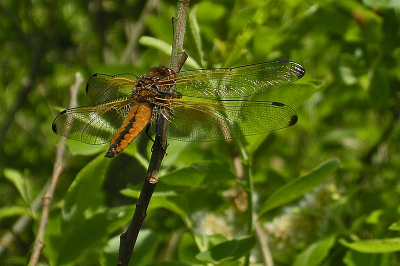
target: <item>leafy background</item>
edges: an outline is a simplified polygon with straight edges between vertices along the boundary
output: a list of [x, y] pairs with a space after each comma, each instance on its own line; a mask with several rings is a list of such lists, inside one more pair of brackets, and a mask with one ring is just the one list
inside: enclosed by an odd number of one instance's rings
[[[372, 0], [302, 1], [284, 0], [278, 1], [244, 0], [240, 1], [192, 1], [186, 34], [185, 48], [190, 57], [185, 69], [227, 67], [281, 59], [296, 61], [306, 68], [306, 77], [294, 84], [259, 97], [288, 104], [298, 112], [299, 122], [294, 127], [245, 139], [245, 151], [236, 142], [186, 143], [171, 141], [161, 169], [160, 177], [130, 265], [202, 265], [206, 264], [239, 265], [246, 261], [253, 265], [265, 265], [269, 253], [276, 265], [399, 265], [399, 163], [400, 11], [400, 2]], [[77, 1], [17, 1], [5, 0], [0, 3], [0, 89], [0, 207], [0, 265], [26, 265], [29, 260], [41, 212], [38, 203], [52, 173], [56, 146], [61, 138], [51, 132], [51, 123], [57, 113], [69, 105], [69, 88], [74, 82], [78, 71], [87, 79], [95, 72], [111, 74], [128, 72], [140, 75], [155, 66], [168, 66], [172, 35], [171, 18], [175, 12], [176, 2], [155, 0], [145, 5], [140, 1]], [[65, 171], [58, 185], [48, 223], [41, 261], [43, 265], [116, 265], [119, 237], [130, 220], [147, 165], [151, 144], [146, 136], [141, 136], [125, 152], [111, 160], [104, 158], [105, 146], [92, 146], [70, 141], [69, 150], [64, 158]], [[81, 106], [89, 103], [82, 86], [78, 99]]]

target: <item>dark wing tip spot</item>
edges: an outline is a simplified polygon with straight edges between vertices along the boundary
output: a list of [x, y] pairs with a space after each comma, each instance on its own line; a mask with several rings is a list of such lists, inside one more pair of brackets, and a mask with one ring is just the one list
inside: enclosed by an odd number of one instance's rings
[[88, 93], [89, 87], [89, 81], [86, 85], [85, 91], [87, 92], [85, 93]]
[[279, 60], [274, 62], [281, 64], [287, 64], [291, 65], [288, 67], [293, 70], [299, 79], [303, 77], [305, 75], [305, 71], [304, 67], [300, 64], [292, 61], [286, 60]]
[[284, 104], [279, 102], [272, 102], [272, 105], [279, 106], [284, 106]]
[[87, 94], [89, 89], [90, 84], [90, 80], [93, 78], [97, 77], [99, 74], [100, 73], [96, 73], [92, 75], [88, 82], [87, 82], [85, 90]]
[[305, 74], [305, 69], [300, 65], [298, 65], [297, 70], [297, 75], [299, 79], [303, 77]]
[[291, 65], [290, 67], [295, 74], [296, 76], [297, 74], [298, 79], [302, 78], [305, 74], [305, 70], [303, 66], [301, 64], [291, 61], [285, 60], [281, 60], [276, 62], [289, 64]]
[[68, 109], [66, 109], [64, 110], [58, 114], [54, 121], [53, 121], [52, 125], [52, 129], [54, 133], [59, 134], [57, 131], [57, 124], [56, 126], [55, 122], [59, 116], [60, 117], [61, 115], [65, 115], [63, 114], [67, 113]]
[[297, 75], [299, 79], [302, 78], [305, 74], [305, 70], [303, 66], [298, 63], [294, 62], [289, 62], [294, 65], [294, 70]]
[[289, 125], [287, 126], [292, 126], [296, 124], [298, 120], [298, 116], [296, 114], [294, 115], [290, 118]]
[[276, 62], [280, 64], [283, 63], [281, 64], [287, 63], [291, 63], [291, 61], [287, 60], [277, 60]]
[[53, 123], [52, 125], [52, 129], [54, 133], [57, 133], [57, 128], [56, 124]]

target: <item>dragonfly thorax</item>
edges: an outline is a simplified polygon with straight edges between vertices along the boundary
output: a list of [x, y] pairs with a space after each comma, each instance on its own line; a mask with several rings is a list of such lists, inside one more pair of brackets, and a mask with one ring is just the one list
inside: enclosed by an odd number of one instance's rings
[[175, 90], [176, 80], [178, 75], [171, 69], [164, 67], [156, 67], [152, 69], [151, 69], [147, 75], [147, 77], [150, 77], [155, 79], [155, 84], [157, 87], [158, 92], [161, 94], [171, 95], [175, 94]]

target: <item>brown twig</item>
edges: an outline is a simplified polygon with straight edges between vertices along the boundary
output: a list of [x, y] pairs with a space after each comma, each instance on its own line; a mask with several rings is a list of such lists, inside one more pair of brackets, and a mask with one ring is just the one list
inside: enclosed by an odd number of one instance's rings
[[260, 224], [255, 214], [254, 213], [253, 218], [254, 220], [255, 234], [257, 237], [258, 243], [260, 247], [261, 253], [264, 261], [264, 265], [268, 266], [272, 266], [274, 264], [273, 261], [271, 252], [268, 245], [268, 240], [265, 234], [262, 229]]
[[159, 0], [150, 0], [146, 2], [146, 3], [143, 9], [139, 18], [136, 23], [132, 23], [126, 20], [126, 30], [128, 39], [128, 43], [123, 53], [120, 63], [124, 64], [129, 62], [129, 61], [133, 63], [137, 61], [138, 58], [137, 49], [138, 40], [144, 31], [146, 20], [151, 11], [158, 5]]
[[[44, 237], [47, 223], [49, 215], [54, 192], [58, 183], [59, 178], [64, 170], [64, 166], [62, 161], [64, 153], [66, 143], [66, 139], [67, 138], [63, 137], [60, 142], [57, 148], [55, 161], [53, 169], [53, 173], [51, 178], [50, 185], [47, 190], [46, 194], [43, 197], [42, 213], [39, 225], [35, 242], [29, 265], [34, 266], [38, 263], [42, 249], [44, 248]], [[84, 81], [82, 76], [77, 72], [75, 84], [70, 88], [71, 99], [70, 100], [70, 108], [76, 107], [77, 99], [77, 95], [78, 89]]]
[[[16, 238], [19, 234], [25, 230], [30, 224], [32, 220], [32, 216], [30, 215], [23, 215], [11, 226], [10, 230], [6, 232], [1, 236], [0, 245], [0, 256], [2, 256], [10, 245]], [[42, 198], [45, 193], [46, 193], [49, 182], [46, 182], [45, 186], [42, 189], [38, 195], [33, 201], [30, 206], [30, 210], [35, 213], [39, 210], [42, 205]]]
[[[167, 141], [168, 123], [168, 118], [166, 118], [161, 114], [156, 122], [156, 130], [161, 134], [157, 134], [152, 149], [152, 154], [147, 172], [141, 192], [131, 223], [125, 233], [121, 234], [120, 240], [119, 257], [117, 265], [121, 265], [124, 266], [128, 264], [139, 233], [140, 228], [146, 216], [147, 208], [158, 181], [158, 173], [168, 145]], [[183, 50], [183, 43], [189, 0], [178, 0], [177, 11], [174, 26], [174, 36], [171, 54], [170, 68], [178, 74], [184, 62], [183, 58], [187, 57], [186, 53]]]

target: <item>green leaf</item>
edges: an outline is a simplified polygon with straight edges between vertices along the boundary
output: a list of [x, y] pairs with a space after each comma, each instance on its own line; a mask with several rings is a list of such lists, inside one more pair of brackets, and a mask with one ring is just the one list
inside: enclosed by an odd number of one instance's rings
[[91, 245], [110, 234], [131, 220], [132, 215], [135, 209], [135, 206], [125, 206], [123, 207], [114, 208], [104, 212], [100, 212], [95, 214], [90, 218], [81, 222], [70, 231], [64, 234], [62, 243], [58, 243], [58, 250], [57, 265], [71, 262], [84, 253], [83, 251], [87, 250]]
[[[141, 191], [140, 189], [131, 188], [127, 187], [129, 188], [122, 189], [120, 192], [121, 194], [125, 196], [130, 197], [137, 199], [139, 198]], [[167, 190], [169, 191], [155, 191], [152, 196], [152, 198], [161, 197], [177, 196], [177, 194], [176, 192], [172, 190]]]
[[246, 51], [245, 46], [252, 40], [258, 29], [263, 24], [264, 24], [268, 17], [266, 10], [264, 8], [260, 8], [254, 13], [252, 18], [242, 30], [236, 36], [230, 47], [230, 51], [228, 53], [223, 66], [231, 67], [238, 59], [244, 55]]
[[83, 217], [83, 213], [86, 209], [99, 204], [95, 204], [98, 200], [98, 194], [101, 190], [104, 180], [106, 172], [111, 161], [109, 158], [105, 158], [103, 154], [101, 154], [93, 160], [84, 168], [78, 173], [76, 178], [69, 188], [66, 194], [62, 210], [63, 220], [63, 224], [65, 225]]
[[169, 55], [171, 52], [172, 46], [169, 44], [159, 39], [152, 37], [148, 36], [144, 36], [139, 39], [139, 42], [142, 46], [143, 45], [154, 48], [160, 51], [166, 55]]
[[67, 142], [67, 146], [69, 150], [73, 156], [82, 155], [87, 156], [89, 155], [93, 155], [97, 154], [101, 152], [105, 152], [108, 147], [109, 144], [99, 145], [91, 145], [83, 143], [79, 141], [68, 139]]
[[310, 266], [317, 265], [321, 265], [323, 261], [328, 255], [331, 249], [335, 243], [336, 241], [336, 235], [331, 236], [313, 243], [304, 250], [297, 256], [296, 256], [295, 260], [293, 264], [295, 266], [301, 266], [305, 265]]
[[370, 254], [360, 253], [352, 250], [348, 250], [345, 255], [343, 259], [343, 262], [348, 266], [369, 266], [382, 265], [378, 263], [377, 262], [378, 258], [378, 254]]
[[[139, 43], [146, 46], [154, 48], [160, 51], [166, 55], [170, 55], [172, 47], [172, 46], [162, 40], [147, 36], [144, 36], [139, 39]], [[200, 68], [199, 64], [193, 59], [189, 57], [185, 62], [185, 66], [186, 66], [197, 69]]]
[[179, 197], [158, 197], [152, 198], [151, 203], [149, 207], [149, 209], [160, 208], [164, 208], [169, 210], [177, 214], [181, 217], [184, 222], [188, 222], [188, 208], [186, 200], [182, 197], [177, 196]]
[[355, 84], [359, 81], [359, 77], [365, 74], [365, 71], [361, 71], [359, 70], [363, 68], [362, 67], [358, 58], [351, 54], [342, 54], [339, 58], [339, 71], [342, 81], [348, 86], [354, 85]]
[[30, 215], [31, 215], [31, 212], [26, 208], [17, 206], [13, 206], [11, 207], [2, 207], [0, 210], [0, 221], [3, 219], [15, 216]]
[[[161, 261], [159, 262], [155, 262], [147, 264], [145, 265], [148, 266], [189, 266], [192, 264], [188, 264], [176, 261]], [[132, 265], [134, 265], [133, 263]]]
[[384, 71], [385, 70], [377, 69], [371, 73], [372, 77], [370, 82], [370, 86], [369, 90], [370, 94], [370, 98], [371, 106], [376, 108], [377, 107], [381, 107], [382, 105], [387, 103], [388, 99], [390, 96], [390, 90], [387, 79], [388, 77]]
[[[142, 229], [139, 234], [130, 260], [128, 265], [142, 266], [149, 265], [152, 261], [157, 251], [158, 245], [159, 247], [158, 234], [149, 229]], [[104, 248], [104, 253], [102, 254], [101, 265], [105, 266], [114, 265], [118, 258], [119, 254], [120, 238], [120, 234], [114, 235], [114, 237], [107, 241], [107, 244]]]
[[400, 8], [400, 2], [395, 0], [363, 0], [363, 3], [372, 8], [377, 9], [381, 9], [381, 8], [385, 9], [396, 8]]
[[389, 226], [389, 230], [400, 231], [400, 222], [398, 222], [400, 221], [396, 222], [392, 224]]
[[217, 245], [204, 252], [202, 252], [196, 255], [197, 259], [202, 261], [214, 263], [219, 263], [223, 261], [237, 259], [249, 253], [256, 243], [256, 239], [254, 235], [232, 240]]
[[204, 171], [200, 171], [193, 165], [191, 165], [191, 166], [172, 171], [160, 177], [161, 182], [168, 185], [175, 186], [192, 187], [196, 187], [203, 183], [207, 173]]
[[130, 259], [129, 265], [144, 265], [149, 265], [152, 261], [157, 251], [158, 243], [157, 239], [158, 237], [157, 233], [154, 232], [148, 229], [142, 229], [144, 230], [140, 230], [140, 232], [132, 254], [131, 261]]
[[310, 191], [317, 186], [322, 183], [336, 170], [339, 165], [339, 161], [337, 158], [333, 158], [326, 161], [322, 163], [304, 175], [297, 178], [288, 183], [279, 189], [271, 195], [261, 207], [259, 213], [260, 216], [264, 214], [270, 210], [288, 203], [300, 197], [305, 193]]
[[197, 20], [196, 13], [197, 7], [196, 9], [196, 5], [191, 11], [189, 15], [189, 20], [188, 20], [190, 27], [191, 32], [193, 36], [194, 41], [196, 46], [196, 49], [200, 59], [200, 62], [201, 66], [204, 66], [204, 63], [201, 37], [200, 32], [200, 28]]
[[226, 12], [226, 10], [224, 6], [213, 1], [200, 1], [200, 2], [196, 4], [197, 14], [198, 20], [202, 23], [216, 23], [223, 17]]
[[357, 252], [353, 250], [348, 250], [343, 258], [343, 262], [348, 266], [377, 266], [375, 265], [384, 266], [390, 266], [397, 265], [396, 260], [397, 262], [396, 253], [369, 254]]
[[201, 262], [195, 258], [196, 254], [198, 254], [199, 250], [192, 236], [188, 233], [184, 233], [181, 238], [178, 248], [178, 255], [179, 261], [190, 264], [191, 265], [201, 264]]
[[[168, 21], [171, 23], [166, 23], [165, 17], [161, 16], [155, 12], [151, 12], [146, 15], [146, 33], [148, 33], [150, 37], [151, 36], [155, 37], [164, 41], [171, 41], [173, 34], [173, 29], [171, 21]], [[163, 15], [167, 15], [168, 12]], [[171, 16], [173, 15], [172, 13]]]
[[213, 182], [222, 181], [226, 182], [235, 178], [234, 174], [230, 170], [224, 166], [220, 164], [209, 162], [197, 162], [187, 167], [172, 171], [167, 174], [160, 177], [161, 182], [168, 185], [173, 186], [196, 187], [202, 184], [207, 180]]
[[353, 250], [364, 253], [383, 253], [396, 252], [400, 251], [400, 238], [388, 238], [386, 239], [363, 240], [350, 243], [343, 239], [340, 239], [339, 242], [345, 246]]
[[27, 204], [30, 204], [30, 193], [28, 189], [28, 184], [27, 186], [26, 181], [21, 172], [13, 169], [7, 168], [5, 169], [4, 170], [4, 174], [5, 178], [11, 182], [15, 187], [18, 191], [21, 196]]

